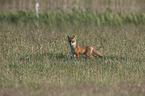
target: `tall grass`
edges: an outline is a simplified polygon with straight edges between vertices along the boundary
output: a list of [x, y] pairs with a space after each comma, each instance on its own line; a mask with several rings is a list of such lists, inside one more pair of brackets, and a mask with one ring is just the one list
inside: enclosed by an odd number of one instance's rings
[[[69, 24], [83, 24], [104, 25], [115, 25], [132, 24], [144, 24], [145, 22], [145, 13], [133, 13], [133, 12], [126, 14], [126, 15], [120, 12], [115, 14], [112, 13], [111, 10], [107, 9], [104, 13], [100, 13], [87, 9], [89, 10], [85, 10], [79, 9], [81, 10], [75, 9], [74, 9], [70, 11], [62, 10], [54, 11], [50, 10], [46, 11], [43, 11], [39, 13], [39, 18], [40, 24], [45, 23], [48, 25], [61, 25], [62, 23]], [[3, 22], [7, 22], [19, 24], [22, 23], [29, 23], [33, 24], [37, 23], [37, 20], [35, 11], [29, 10], [21, 10], [21, 11], [3, 12], [0, 13], [0, 21]]]

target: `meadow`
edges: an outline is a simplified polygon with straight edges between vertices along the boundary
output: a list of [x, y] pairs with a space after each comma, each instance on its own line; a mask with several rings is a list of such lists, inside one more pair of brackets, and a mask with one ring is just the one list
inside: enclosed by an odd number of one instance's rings
[[[36, 16], [35, 11], [31, 10], [16, 11], [8, 12], [1, 12], [0, 15], [0, 81], [0, 95], [3, 96], [70, 96], [138, 96], [145, 96], [145, 38], [145, 13], [129, 13], [125, 15], [120, 12], [118, 13], [111, 13], [111, 10], [107, 10], [103, 13], [99, 13], [89, 10], [76, 10], [74, 9], [70, 12], [62, 10], [54, 11], [50, 10], [39, 13], [39, 25]], [[89, 58], [84, 55], [80, 55], [80, 58], [73, 58], [67, 40], [67, 35], [77, 37], [77, 44], [82, 45], [90, 45], [96, 48], [100, 52], [104, 55], [104, 58], [99, 58], [99, 57], [92, 59]]]

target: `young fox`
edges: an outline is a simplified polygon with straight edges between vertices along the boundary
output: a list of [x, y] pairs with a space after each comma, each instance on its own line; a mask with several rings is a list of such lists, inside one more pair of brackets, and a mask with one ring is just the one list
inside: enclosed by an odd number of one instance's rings
[[85, 54], [89, 57], [93, 58], [94, 57], [92, 53], [93, 53], [101, 57], [102, 57], [104, 56], [92, 47], [90, 46], [81, 46], [76, 44], [76, 37], [75, 36], [72, 38], [71, 39], [68, 35], [68, 40], [71, 50], [72, 53], [75, 58], [77, 54], [77, 57], [79, 57], [79, 52], [81, 54]]

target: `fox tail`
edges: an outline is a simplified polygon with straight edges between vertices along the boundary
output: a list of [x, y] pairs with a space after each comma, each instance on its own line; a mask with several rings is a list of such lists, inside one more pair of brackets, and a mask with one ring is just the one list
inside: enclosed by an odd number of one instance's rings
[[95, 54], [103, 58], [103, 55], [101, 53], [94, 49], [93, 52]]

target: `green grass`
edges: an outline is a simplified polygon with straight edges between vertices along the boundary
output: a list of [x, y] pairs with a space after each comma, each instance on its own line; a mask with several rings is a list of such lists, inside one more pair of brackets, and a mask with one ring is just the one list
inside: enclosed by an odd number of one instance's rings
[[[121, 25], [119, 26], [126, 24], [134, 24], [138, 25], [139, 24], [145, 24], [145, 13], [143, 12], [133, 12], [125, 13], [121, 12], [115, 13], [109, 9], [105, 9], [107, 10], [101, 13], [96, 11], [93, 11], [89, 9], [84, 10], [82, 9], [74, 9], [67, 11], [69, 10], [64, 10], [58, 9], [57, 11], [55, 10], [40, 11], [39, 16], [39, 22], [40, 24], [44, 24], [44, 23], [48, 25], [49, 26], [56, 25], [58, 26], [64, 24], [74, 24], [79, 26], [80, 24], [91, 25], [89, 24], [96, 25], [100, 25], [98, 26], [104, 25], [102, 26], [109, 25], [113, 25], [111, 26], [117, 25]], [[15, 11], [5, 12], [1, 11], [0, 16], [0, 21], [3, 22], [10, 22], [16, 24], [32, 24], [37, 25], [37, 21], [38, 21], [36, 16], [36, 12], [33, 10], [21, 10], [17, 11]]]
[[[137, 25], [133, 23], [127, 24], [123, 24], [120, 26], [106, 25], [102, 25], [98, 26], [91, 22], [87, 22], [87, 24], [77, 21], [76, 20], [77, 24], [71, 23], [67, 23], [63, 21], [56, 21], [53, 25], [51, 21], [49, 26], [49, 23], [40, 22], [40, 25], [36, 27], [33, 22], [29, 22], [25, 23], [21, 21], [17, 24], [8, 20], [0, 23], [0, 84], [0, 95], [5, 96], [5, 95], [12, 96], [37, 96], [41, 95], [60, 96], [70, 96], [79, 95], [85, 96], [90, 95], [109, 96], [125, 96], [144, 96], [145, 92], [145, 59], [144, 44], [145, 30], [144, 23], [138, 23]], [[73, 59], [70, 50], [69, 45], [67, 41], [67, 35], [71, 36], [76, 35], [77, 37], [77, 44], [84, 45], [91, 45], [105, 56], [104, 60], [100, 58], [92, 59], [89, 58], [84, 55], [80, 55], [80, 58]], [[61, 15], [66, 15], [65, 13], [63, 14]]]

